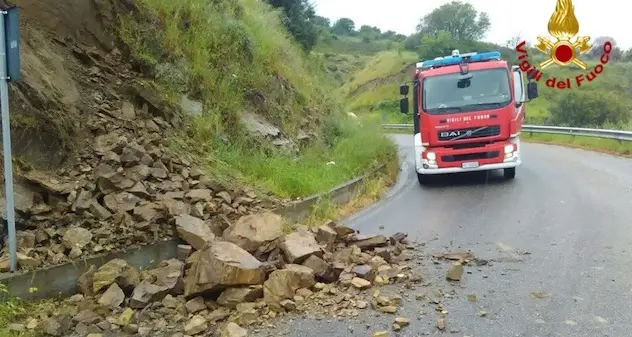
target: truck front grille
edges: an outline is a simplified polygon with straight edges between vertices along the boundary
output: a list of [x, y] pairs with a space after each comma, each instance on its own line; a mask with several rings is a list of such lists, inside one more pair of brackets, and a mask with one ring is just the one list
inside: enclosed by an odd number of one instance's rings
[[451, 130], [443, 131], [438, 132], [438, 139], [441, 141], [447, 141], [455, 139], [459, 140], [466, 139], [472, 139], [486, 137], [496, 136], [500, 134], [500, 125], [492, 125], [494, 126], [479, 127], [467, 128]]

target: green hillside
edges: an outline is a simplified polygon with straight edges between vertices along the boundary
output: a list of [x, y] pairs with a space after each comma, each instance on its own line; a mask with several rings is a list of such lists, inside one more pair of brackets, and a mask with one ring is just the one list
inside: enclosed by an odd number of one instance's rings
[[[363, 55], [364, 67], [348, 77], [348, 81], [340, 86], [346, 108], [359, 115], [366, 115], [377, 121], [400, 123], [409, 123], [411, 117], [399, 113], [399, 84], [410, 79], [414, 71], [414, 64], [420, 60], [449, 54], [454, 48], [463, 52], [499, 50], [504, 58], [514, 64], [518, 64], [517, 54], [514, 49], [521, 40], [518, 36], [502, 46], [481, 41], [491, 26], [483, 12], [479, 13], [470, 5], [460, 2], [455, 2], [439, 7], [424, 17], [418, 32], [408, 37], [400, 43], [393, 43], [393, 49], [381, 50], [390, 43], [382, 38], [371, 42], [375, 48], [365, 47], [356, 56]], [[620, 50], [613, 39], [606, 37], [598, 37], [593, 42], [593, 49], [579, 57], [589, 65], [587, 71], [574, 66], [566, 68], [553, 65], [543, 71], [544, 75], [539, 85], [540, 97], [527, 105], [527, 123], [566, 126], [632, 129], [632, 76], [632, 52]], [[587, 74], [597, 65], [602, 54], [602, 46], [605, 41], [611, 41], [614, 46], [603, 72], [592, 82], [584, 81], [581, 86], [568, 90], [553, 89], [546, 86], [545, 80], [554, 77], [558, 79], [574, 78], [581, 74]], [[348, 45], [327, 43], [325, 47], [330, 55], [349, 54], [351, 50]], [[530, 63], [537, 64], [545, 60], [545, 55], [528, 45]], [[456, 28], [460, 22], [470, 22], [469, 26]], [[368, 51], [375, 51], [367, 60]], [[348, 41], [347, 37], [335, 41]], [[450, 17], [454, 20], [444, 20]]]
[[[389, 139], [379, 137], [369, 140], [366, 136], [375, 132], [369, 124], [361, 127], [345, 115], [335, 88], [336, 84], [323, 70], [318, 56], [305, 53], [282, 24], [283, 8], [275, 10], [264, 2], [253, 0], [222, 0], [210, 5], [204, 0], [171, 1], [157, 0], [141, 0], [137, 3], [142, 10], [133, 16], [123, 16], [121, 22], [121, 35], [131, 49], [134, 59], [157, 74], [157, 83], [166, 97], [177, 97], [184, 88], [204, 103], [205, 113], [192, 121], [188, 139], [175, 138], [173, 143], [191, 153], [192, 145], [207, 158], [210, 170], [251, 185], [261, 186], [283, 197], [299, 197], [326, 190], [352, 177], [362, 173], [376, 163], [383, 162], [394, 153]], [[248, 113], [279, 129], [283, 139], [275, 144], [246, 136], [243, 113]], [[153, 29], [156, 18], [162, 23], [156, 34], [146, 34]], [[326, 168], [325, 163], [335, 161], [335, 166]], [[279, 142], [289, 145], [280, 147]]]

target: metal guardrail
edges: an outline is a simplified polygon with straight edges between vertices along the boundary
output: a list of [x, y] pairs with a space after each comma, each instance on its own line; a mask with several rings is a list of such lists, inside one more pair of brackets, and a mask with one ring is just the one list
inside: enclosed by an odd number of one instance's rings
[[[522, 125], [522, 132], [548, 134], [558, 134], [576, 136], [583, 136], [624, 141], [632, 141], [632, 131], [613, 130], [603, 129], [576, 128], [570, 127], [544, 126], [536, 125]], [[383, 129], [396, 129], [400, 130], [411, 129], [413, 128], [413, 124], [382, 124]]]

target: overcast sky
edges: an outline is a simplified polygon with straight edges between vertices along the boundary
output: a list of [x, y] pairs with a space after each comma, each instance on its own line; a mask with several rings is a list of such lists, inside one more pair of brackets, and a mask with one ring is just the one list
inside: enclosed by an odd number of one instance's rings
[[[351, 18], [356, 23], [356, 27], [365, 24], [380, 27], [383, 31], [391, 30], [408, 35], [413, 32], [420, 18], [450, 0], [312, 0], [316, 7], [317, 13], [334, 21], [342, 17]], [[547, 26], [548, 21], [555, 8], [556, 0], [463, 0], [473, 5], [480, 12], [487, 12], [491, 20], [491, 29], [484, 40], [497, 43], [502, 43], [513, 36], [520, 34], [529, 41], [533, 41], [538, 34], [548, 35]], [[617, 7], [614, 0], [572, 0], [575, 7], [575, 14], [580, 24], [580, 35], [588, 35], [593, 39], [598, 36], [612, 36], [621, 47], [625, 49], [632, 47], [632, 34], [626, 33], [627, 23], [631, 21], [630, 12], [625, 7], [626, 1], [616, 0]]]

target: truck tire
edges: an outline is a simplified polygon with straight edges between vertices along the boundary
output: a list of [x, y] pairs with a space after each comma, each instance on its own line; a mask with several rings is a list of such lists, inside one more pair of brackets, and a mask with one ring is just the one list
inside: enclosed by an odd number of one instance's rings
[[421, 186], [425, 186], [429, 184], [431, 176], [421, 174], [417, 173], [417, 175], [418, 181]]
[[514, 179], [516, 174], [516, 169], [515, 167], [513, 168], [508, 168], [504, 169], [503, 175], [504, 173], [504, 178], [508, 180]]

